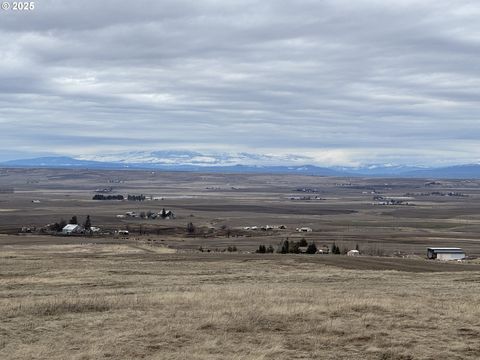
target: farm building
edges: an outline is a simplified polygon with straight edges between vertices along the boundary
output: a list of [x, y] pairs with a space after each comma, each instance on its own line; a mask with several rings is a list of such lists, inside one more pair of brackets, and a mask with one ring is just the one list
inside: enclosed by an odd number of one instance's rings
[[312, 229], [308, 227], [303, 227], [295, 229], [299, 232], [312, 232]]
[[157, 215], [159, 215], [164, 219], [175, 219], [175, 214], [172, 212], [174, 211], [162, 209], [162, 212]]
[[465, 258], [466, 257], [465, 252], [461, 248], [451, 247], [432, 247], [427, 249], [427, 256], [429, 259], [448, 260], [461, 260]]
[[101, 229], [97, 227], [92, 227], [94, 226], [90, 227], [91, 234], [92, 233], [99, 233]]
[[62, 229], [62, 233], [66, 235], [76, 234], [81, 233], [83, 229], [82, 228], [80, 225], [76, 224], [68, 224]]
[[356, 256], [360, 255], [359, 251], [357, 250], [351, 250], [347, 252], [347, 256]]

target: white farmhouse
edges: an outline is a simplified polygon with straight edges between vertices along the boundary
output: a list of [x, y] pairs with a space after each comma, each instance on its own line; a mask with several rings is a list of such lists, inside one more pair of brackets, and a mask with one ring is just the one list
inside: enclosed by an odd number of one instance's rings
[[77, 233], [81, 233], [82, 229], [82, 228], [80, 225], [76, 224], [67, 224], [62, 230], [62, 234], [67, 235], [69, 235]]

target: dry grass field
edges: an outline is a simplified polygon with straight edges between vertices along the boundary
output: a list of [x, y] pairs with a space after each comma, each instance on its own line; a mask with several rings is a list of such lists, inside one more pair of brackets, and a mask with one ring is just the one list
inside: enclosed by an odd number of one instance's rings
[[[337, 255], [328, 265], [314, 260], [315, 256], [287, 255], [193, 254], [168, 254], [126, 244], [42, 245], [2, 245], [0, 253], [0, 359], [295, 359], [480, 359], [480, 272], [477, 265], [453, 264], [449, 268], [437, 263], [430, 272], [417, 272], [390, 270], [347, 269], [335, 266], [335, 259], [349, 259]], [[416, 260], [416, 265], [426, 266], [424, 260]]]

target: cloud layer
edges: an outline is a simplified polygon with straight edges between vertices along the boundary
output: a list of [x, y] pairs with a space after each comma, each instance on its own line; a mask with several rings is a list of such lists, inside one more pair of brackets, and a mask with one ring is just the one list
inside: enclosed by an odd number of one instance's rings
[[377, 162], [434, 165], [480, 161], [480, 113], [480, 6], [472, 1], [403, 1], [398, 4], [382, 1], [278, 1], [274, 0], [250, 1], [139, 1], [131, 2], [38, 0], [34, 11], [28, 13], [0, 12], [0, 51], [0, 147], [3, 153], [89, 155], [129, 151], [178, 149], [303, 155], [314, 158], [321, 165], [351, 165]]

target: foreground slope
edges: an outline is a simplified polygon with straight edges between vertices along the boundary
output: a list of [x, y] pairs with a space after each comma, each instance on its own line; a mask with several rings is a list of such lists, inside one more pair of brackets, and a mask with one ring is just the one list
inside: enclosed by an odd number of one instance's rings
[[[478, 359], [480, 355], [478, 340], [480, 333], [480, 308], [477, 301], [480, 295], [480, 272], [420, 272], [345, 269], [315, 261], [310, 257], [276, 255], [268, 257], [215, 255], [163, 255], [159, 250], [121, 244], [45, 245], [4, 245], [0, 254], [2, 271], [0, 279], [0, 314], [2, 321], [0, 336], [0, 359], [266, 359]], [[388, 263], [389, 259], [379, 259], [380, 263]]]

